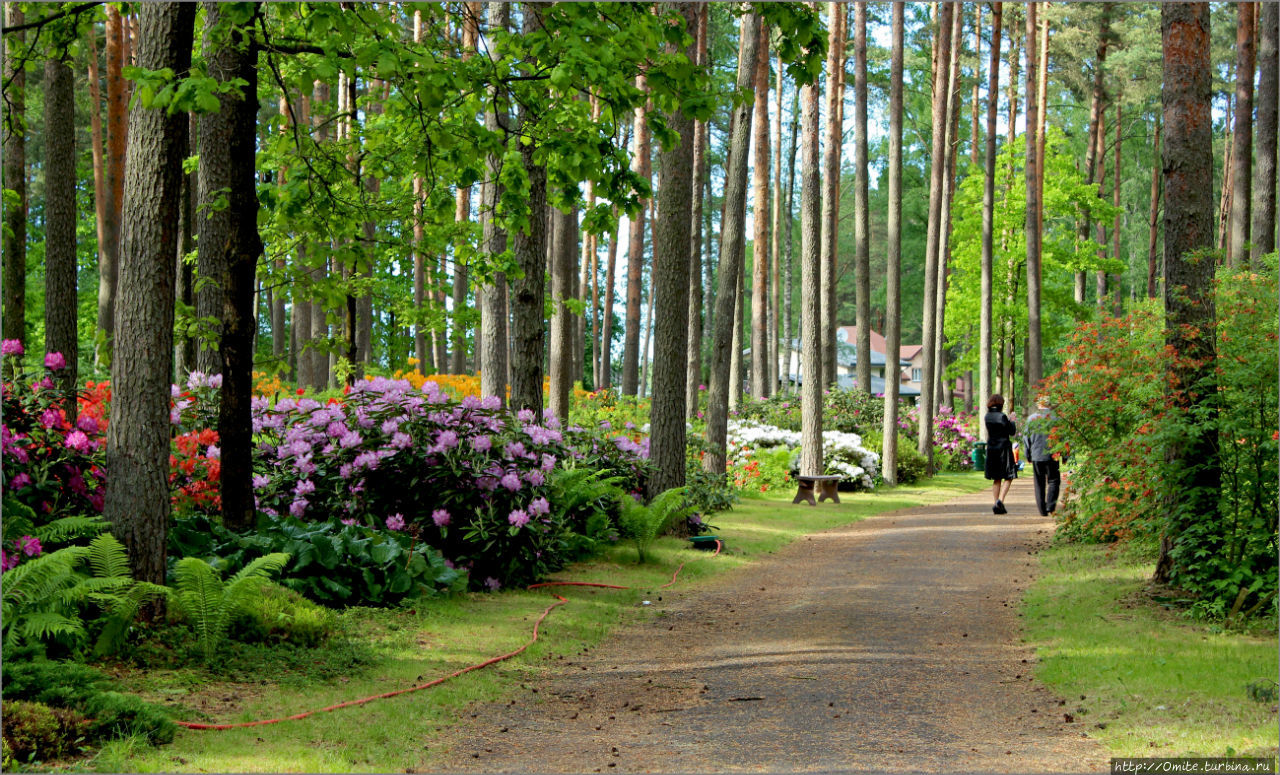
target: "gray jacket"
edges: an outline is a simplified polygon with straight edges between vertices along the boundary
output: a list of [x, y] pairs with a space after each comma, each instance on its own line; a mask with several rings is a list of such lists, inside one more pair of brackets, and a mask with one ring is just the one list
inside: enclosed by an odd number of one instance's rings
[[1052, 459], [1052, 451], [1049, 446], [1049, 435], [1057, 418], [1050, 409], [1038, 411], [1030, 416], [1024, 424], [1024, 444], [1028, 458], [1033, 462], [1046, 462]]

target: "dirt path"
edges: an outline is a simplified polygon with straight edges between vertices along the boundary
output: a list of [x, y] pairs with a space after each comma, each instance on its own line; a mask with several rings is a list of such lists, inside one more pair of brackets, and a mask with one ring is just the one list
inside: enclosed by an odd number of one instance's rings
[[1101, 771], [1108, 767], [1104, 752], [1085, 737], [1082, 723], [1067, 722], [1076, 704], [1059, 699], [1032, 679], [1034, 652], [1019, 640], [1018, 602], [1034, 569], [1033, 550], [1048, 539], [1053, 525], [1035, 512], [1029, 480], [1015, 482], [1009, 515], [994, 516], [986, 492], [942, 505], [904, 510], [807, 537], [745, 570], [724, 575], [696, 592], [665, 593], [653, 617], [617, 633], [590, 654], [567, 655], [547, 681], [510, 705], [480, 705], [446, 742], [449, 754], [423, 764], [431, 771], [553, 772], [900, 771], [959, 772]]

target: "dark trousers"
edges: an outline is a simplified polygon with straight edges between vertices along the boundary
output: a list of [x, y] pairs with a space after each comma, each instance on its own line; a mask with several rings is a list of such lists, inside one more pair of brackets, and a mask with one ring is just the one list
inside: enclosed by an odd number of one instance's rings
[[1055, 459], [1041, 462], [1033, 462], [1034, 487], [1036, 502], [1040, 515], [1046, 515], [1056, 510], [1060, 486], [1060, 468], [1059, 461]]

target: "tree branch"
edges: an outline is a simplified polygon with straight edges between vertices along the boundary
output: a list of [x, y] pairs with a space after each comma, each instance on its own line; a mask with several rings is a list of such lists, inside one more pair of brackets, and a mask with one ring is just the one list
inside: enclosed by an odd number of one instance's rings
[[18, 32], [30, 29], [40, 28], [51, 22], [64, 17], [78, 15], [95, 7], [105, 3], [101, 0], [97, 0], [93, 2], [87, 2], [41, 18], [35, 21], [3, 28], [3, 34], [7, 35], [13, 32]]

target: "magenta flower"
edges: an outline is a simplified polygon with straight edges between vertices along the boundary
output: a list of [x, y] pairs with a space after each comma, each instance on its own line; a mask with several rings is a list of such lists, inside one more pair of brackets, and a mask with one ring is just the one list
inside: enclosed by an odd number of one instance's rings
[[255, 474], [252, 478], [252, 485], [254, 489], [263, 489], [270, 485], [270, 479], [267, 475]]
[[526, 511], [519, 509], [511, 511], [508, 517], [508, 522], [512, 525], [518, 528], [525, 526], [530, 520], [530, 516]]
[[47, 368], [53, 371], [57, 371], [66, 368], [66, 362], [64, 356], [58, 352], [48, 352], [45, 357], [44, 364]]
[[220, 459], [220, 448], [215, 445], [210, 445], [206, 452], [206, 457], [210, 459]]
[[473, 450], [479, 452], [484, 452], [492, 448], [492, 443], [490, 437], [486, 435], [481, 435], [475, 437], [470, 440], [470, 444]]
[[542, 471], [536, 469], [525, 473], [524, 477], [526, 481], [535, 486], [542, 486], [545, 482], [545, 476]]
[[0, 345], [0, 354], [21, 357], [24, 353], [24, 348], [21, 341], [16, 339], [6, 339]]
[[405, 521], [402, 514], [396, 513], [386, 520], [387, 529], [398, 531], [405, 529]]
[[540, 497], [535, 499], [529, 504], [528, 511], [530, 515], [534, 516], [547, 515], [550, 511], [549, 501], [544, 497]]
[[407, 449], [413, 446], [412, 438], [408, 434], [396, 431], [392, 436], [391, 446], [397, 449]]
[[77, 429], [67, 434], [65, 441], [65, 446], [76, 451], [83, 453], [87, 453], [93, 448], [93, 444], [85, 433]]
[[39, 556], [42, 552], [42, 547], [39, 540], [29, 535], [24, 535], [15, 542], [15, 548], [19, 550], [29, 557]]
[[316, 488], [315, 483], [308, 479], [302, 479], [295, 485], [294, 492], [300, 498], [314, 492]]
[[517, 491], [521, 489], [521, 479], [516, 473], [507, 473], [500, 480], [501, 485], [511, 491]]
[[18, 491], [31, 484], [31, 477], [25, 472], [21, 472], [10, 478], [10, 485], [11, 489]]
[[436, 439], [439, 449], [444, 450], [451, 449], [457, 446], [458, 442], [458, 437], [457, 433], [451, 430], [445, 430], [438, 434]]
[[484, 582], [485, 587], [490, 591], [497, 591], [501, 587], [501, 583], [494, 577], [487, 577]]
[[432, 512], [431, 517], [434, 523], [438, 527], [443, 527], [450, 524], [451, 517], [448, 511], [444, 509], [437, 509]]
[[[16, 555], [11, 555], [0, 549], [0, 571], [7, 571], [15, 567], [19, 564], [19, 557]], [[9, 341], [17, 341], [15, 340], [6, 340]]]
[[76, 425], [87, 434], [95, 434], [99, 432], [100, 428], [99, 424], [96, 419], [88, 415], [79, 415]]
[[354, 518], [344, 518], [339, 521], [343, 524], [349, 526], [353, 526], [357, 524], [357, 520]]
[[291, 502], [289, 510], [291, 515], [299, 519], [306, 511], [309, 504], [305, 499], [298, 499]]
[[53, 429], [58, 427], [62, 424], [63, 418], [61, 412], [54, 407], [49, 407], [41, 413], [40, 421], [43, 426], [48, 429]]

